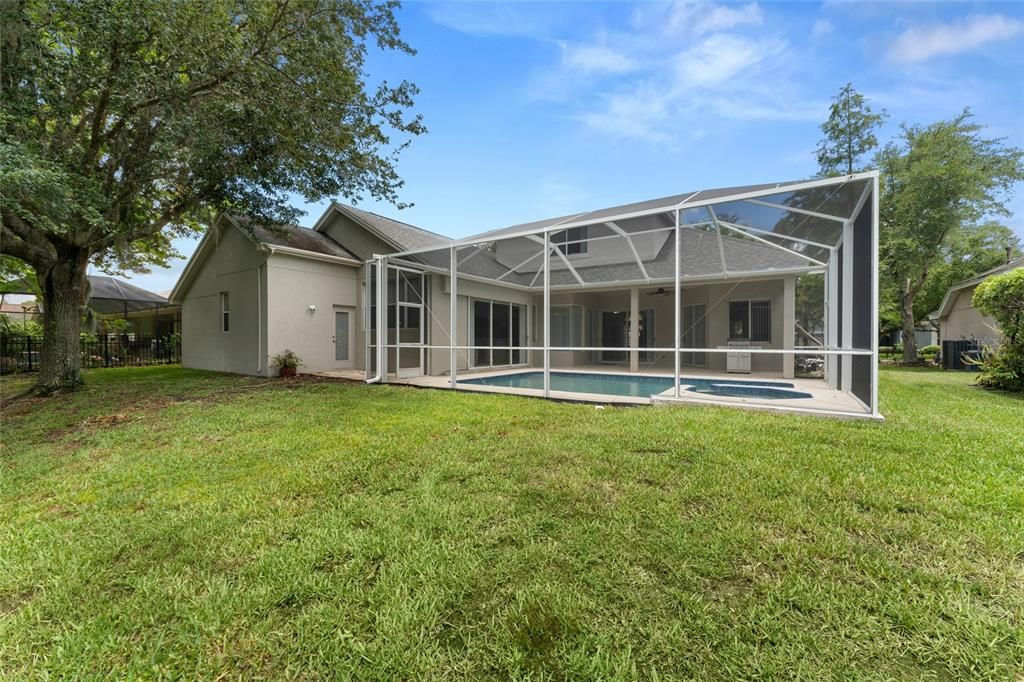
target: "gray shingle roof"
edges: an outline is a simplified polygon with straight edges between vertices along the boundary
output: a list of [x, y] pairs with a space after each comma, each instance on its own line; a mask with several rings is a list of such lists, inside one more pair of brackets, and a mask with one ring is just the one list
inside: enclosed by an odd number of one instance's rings
[[594, 210], [515, 225], [485, 232], [471, 238], [484, 241], [533, 229], [538, 229], [562, 223], [585, 221], [598, 222], [605, 219], [627, 213], [661, 209], [669, 210], [685, 200], [699, 201], [731, 196], [744, 193], [772, 189], [784, 189], [786, 187], [806, 181], [795, 181], [720, 188], [681, 193], [664, 197]]
[[244, 230], [248, 230], [256, 240], [262, 243], [275, 246], [283, 246], [321, 254], [357, 260], [355, 256], [332, 239], [326, 235], [311, 229], [293, 225], [286, 225], [269, 228], [250, 221], [243, 221], [236, 218]]
[[[814, 267], [811, 263], [797, 256], [752, 240], [722, 235], [722, 245], [729, 273], [760, 272], [776, 270], [794, 270]], [[717, 235], [695, 229], [684, 229], [679, 232], [682, 253], [681, 270], [684, 278], [724, 275]], [[523, 286], [543, 287], [542, 281], [535, 276], [543, 260], [536, 259], [526, 271], [507, 274], [508, 268], [499, 262], [489, 250], [477, 247], [461, 247], [458, 269], [459, 274], [494, 279], [502, 276], [502, 282]], [[576, 271], [586, 284], [613, 284], [617, 282], [636, 282], [644, 279], [644, 275], [635, 261], [626, 252], [621, 263], [589, 266], [577, 266]], [[669, 280], [674, 278], [675, 266], [675, 239], [668, 238], [654, 258], [642, 261], [648, 277], [652, 280]], [[557, 257], [552, 255], [551, 286], [578, 286], [578, 281], [567, 268], [562, 267]], [[446, 269], [450, 266], [449, 254], [447, 250], [417, 254], [409, 258], [437, 268]]]
[[347, 205], [335, 203], [335, 207], [360, 222], [369, 227], [402, 250], [414, 250], [423, 248], [442, 247], [450, 243], [451, 239], [442, 235], [399, 221]]

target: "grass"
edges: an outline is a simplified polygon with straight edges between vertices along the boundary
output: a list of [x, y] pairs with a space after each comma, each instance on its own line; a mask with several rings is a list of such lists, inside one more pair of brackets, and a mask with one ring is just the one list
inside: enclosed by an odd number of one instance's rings
[[170, 368], [96, 370], [80, 393], [18, 403], [4, 412], [0, 478], [0, 677], [271, 678], [578, 678], [1021, 679], [1024, 661], [1024, 400], [974, 388], [968, 374], [889, 369], [881, 372], [884, 423], [849, 422], [698, 407], [605, 409], [522, 398], [302, 380], [287, 383]]

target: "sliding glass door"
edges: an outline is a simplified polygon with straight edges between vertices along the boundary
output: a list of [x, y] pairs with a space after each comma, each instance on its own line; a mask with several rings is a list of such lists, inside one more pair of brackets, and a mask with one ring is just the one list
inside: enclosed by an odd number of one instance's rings
[[[684, 305], [682, 309], [682, 334], [681, 345], [685, 348], [701, 348], [706, 346], [706, 308], [704, 304]], [[683, 352], [681, 356], [682, 365], [705, 367], [706, 359], [706, 354], [702, 352]]]
[[525, 352], [521, 350], [526, 344], [526, 306], [507, 302], [473, 299], [471, 307], [472, 317], [470, 322], [471, 344], [475, 347], [472, 353], [473, 367], [500, 367], [525, 363]]

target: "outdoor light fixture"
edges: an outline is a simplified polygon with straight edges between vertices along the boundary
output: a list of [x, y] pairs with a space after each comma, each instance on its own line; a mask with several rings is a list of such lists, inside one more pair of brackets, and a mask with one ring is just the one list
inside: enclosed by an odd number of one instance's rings
[[316, 312], [317, 309], [315, 304], [312, 304], [307, 307], [308, 311], [312, 313], [315, 312]]

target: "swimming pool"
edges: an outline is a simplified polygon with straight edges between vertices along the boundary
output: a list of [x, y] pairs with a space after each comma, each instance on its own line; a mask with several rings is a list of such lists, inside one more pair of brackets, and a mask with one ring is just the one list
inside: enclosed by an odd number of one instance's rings
[[[550, 372], [551, 390], [558, 391], [648, 398], [673, 388], [672, 377], [644, 376], [566, 372]], [[707, 395], [769, 399], [795, 399], [812, 398], [811, 394], [793, 389], [793, 383], [768, 381], [713, 379], [683, 376], [680, 380], [686, 391]], [[543, 390], [543, 371], [528, 371], [494, 376], [460, 379], [457, 383], [476, 385]]]

